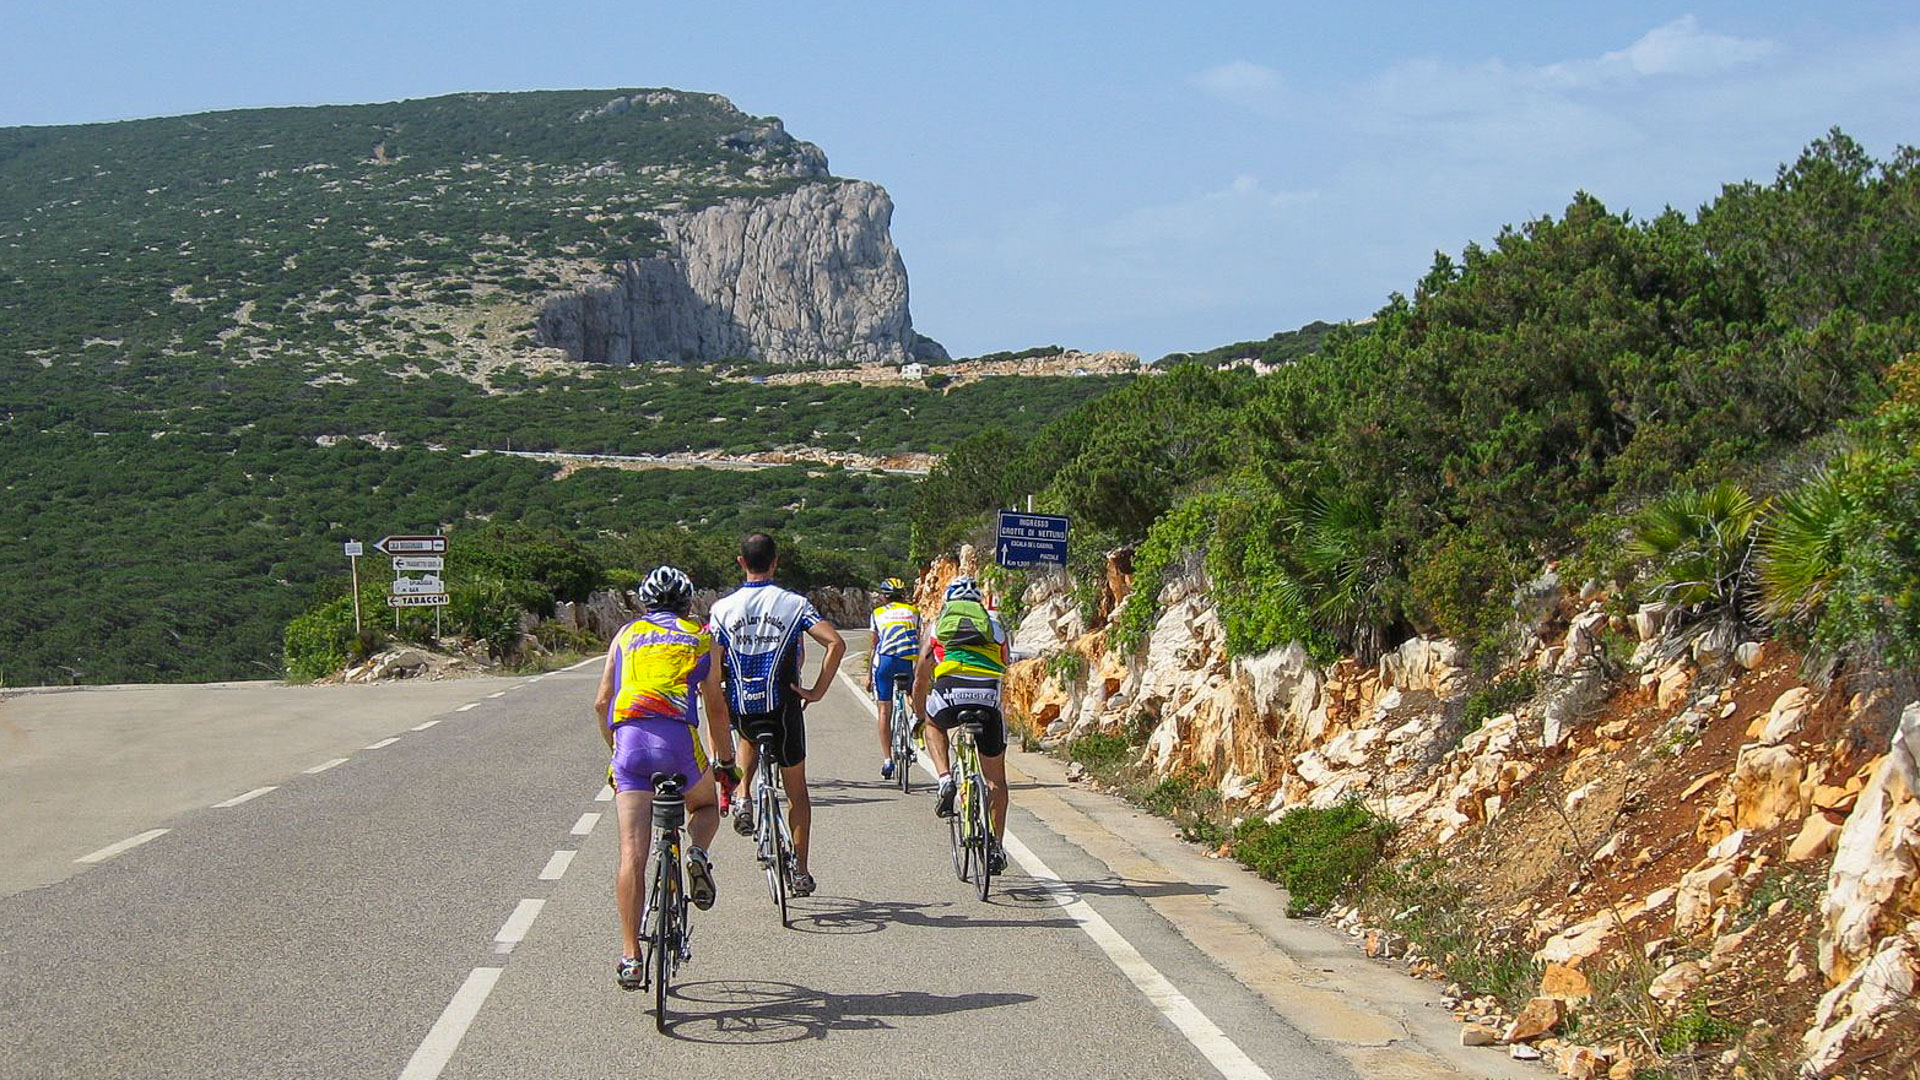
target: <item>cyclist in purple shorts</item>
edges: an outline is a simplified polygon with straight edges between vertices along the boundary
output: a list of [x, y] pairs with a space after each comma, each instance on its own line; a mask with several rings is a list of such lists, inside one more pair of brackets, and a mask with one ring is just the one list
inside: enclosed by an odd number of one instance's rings
[[[693, 583], [682, 571], [666, 565], [653, 570], [638, 592], [645, 614], [622, 629], [610, 644], [595, 703], [595, 714], [612, 756], [608, 776], [614, 787], [621, 848], [616, 887], [622, 934], [617, 980], [626, 990], [640, 987], [644, 979], [639, 940], [645, 873], [651, 842], [652, 777], [656, 773], [684, 775], [690, 838], [686, 867], [688, 899], [703, 911], [714, 904], [715, 890], [707, 849], [719, 824], [716, 784], [696, 731], [700, 700], [705, 703], [708, 732], [714, 746], [731, 751], [728, 715], [709, 631], [687, 617], [692, 605]], [[734, 768], [731, 759], [718, 763], [722, 772]]]

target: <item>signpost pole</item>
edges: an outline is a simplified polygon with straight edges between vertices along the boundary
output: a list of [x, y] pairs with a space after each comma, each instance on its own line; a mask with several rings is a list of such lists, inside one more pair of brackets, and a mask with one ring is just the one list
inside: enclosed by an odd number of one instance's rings
[[361, 602], [359, 593], [357, 569], [357, 556], [350, 556], [350, 562], [352, 581], [355, 632], [357, 639], [362, 633], [362, 621]]

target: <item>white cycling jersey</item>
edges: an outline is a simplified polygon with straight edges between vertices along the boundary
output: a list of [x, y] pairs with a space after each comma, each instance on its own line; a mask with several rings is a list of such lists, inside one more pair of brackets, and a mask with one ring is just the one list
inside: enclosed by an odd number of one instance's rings
[[715, 603], [709, 617], [715, 641], [725, 649], [727, 682], [730, 702], [737, 715], [775, 712], [789, 697], [788, 685], [798, 682], [803, 649], [801, 635], [821, 620], [817, 611], [805, 597], [768, 582], [745, 582], [739, 589]]

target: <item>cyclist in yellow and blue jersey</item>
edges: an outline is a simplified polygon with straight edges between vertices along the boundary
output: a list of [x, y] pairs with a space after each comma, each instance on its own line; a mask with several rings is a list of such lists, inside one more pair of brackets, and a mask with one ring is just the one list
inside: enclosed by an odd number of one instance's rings
[[710, 630], [689, 618], [693, 597], [693, 582], [675, 567], [662, 566], [650, 573], [638, 593], [645, 614], [623, 627], [610, 644], [595, 703], [595, 714], [611, 754], [609, 780], [614, 787], [621, 848], [616, 883], [623, 952], [615, 970], [619, 985], [634, 990], [645, 983], [638, 937], [651, 835], [652, 776], [682, 774], [691, 842], [687, 852], [688, 897], [700, 910], [711, 908], [716, 894], [707, 851], [719, 824], [715, 779], [698, 736], [699, 704], [704, 702], [709, 737], [727, 758], [718, 764], [722, 771], [733, 770], [727, 710]]
[[890, 577], [880, 583], [877, 590], [884, 602], [873, 610], [870, 621], [872, 647], [869, 688], [877, 703], [879, 740], [883, 751], [882, 779], [893, 779], [895, 764], [892, 757], [891, 725], [893, 689], [897, 682], [911, 683], [913, 666], [919, 654], [920, 617], [918, 611], [906, 601], [909, 595], [908, 587], [900, 578]]

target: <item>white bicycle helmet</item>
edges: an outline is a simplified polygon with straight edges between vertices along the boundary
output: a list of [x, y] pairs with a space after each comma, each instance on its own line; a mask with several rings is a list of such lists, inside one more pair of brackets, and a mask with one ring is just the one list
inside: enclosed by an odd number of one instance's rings
[[691, 579], [683, 572], [675, 567], [663, 565], [652, 571], [638, 590], [639, 601], [646, 610], [684, 611], [691, 602], [694, 589]]
[[944, 601], [951, 602], [958, 600], [978, 602], [984, 602], [982, 593], [977, 582], [972, 577], [963, 575], [953, 579], [946, 588], [944, 595]]

